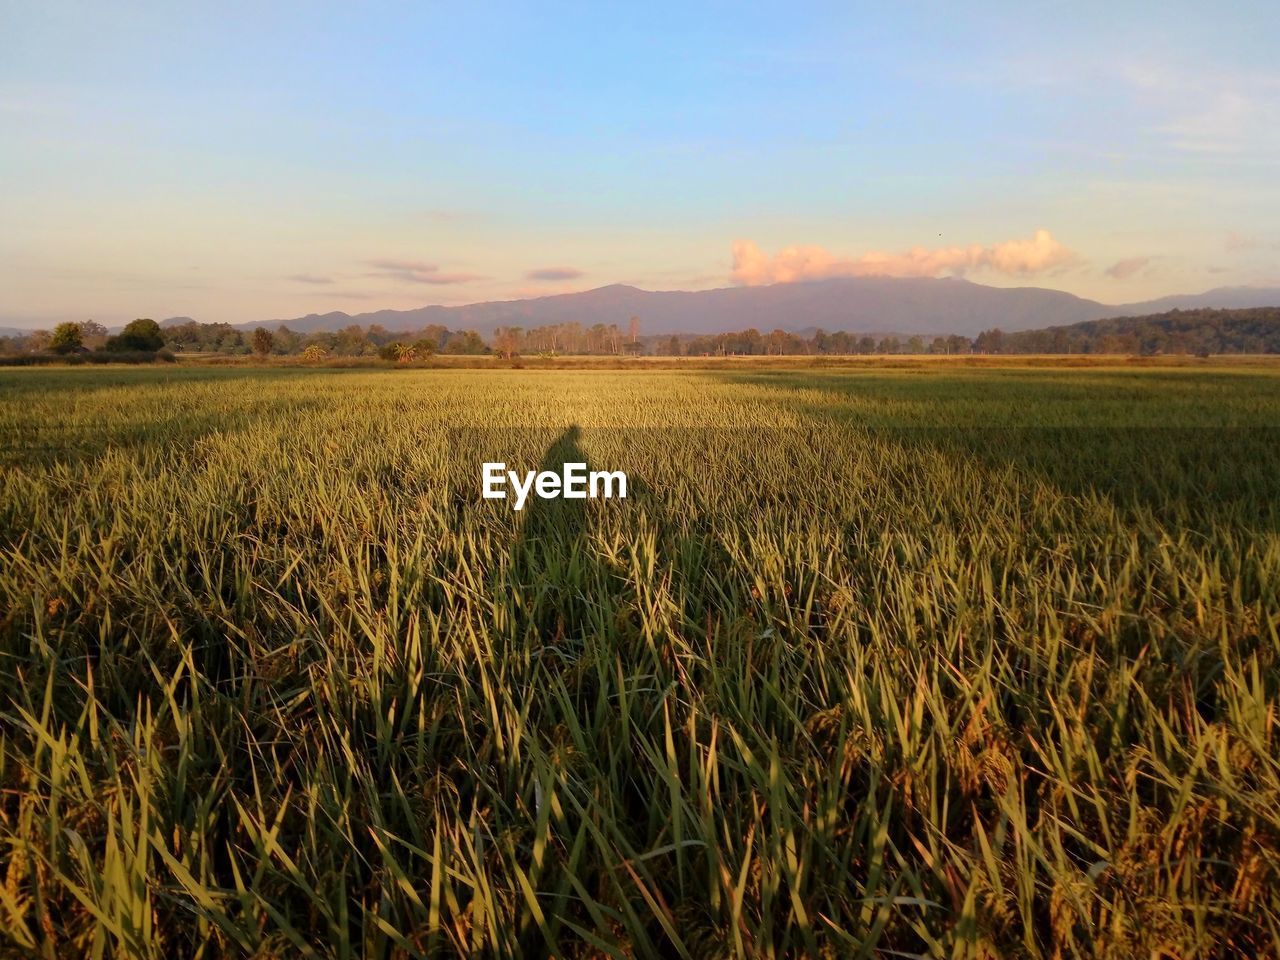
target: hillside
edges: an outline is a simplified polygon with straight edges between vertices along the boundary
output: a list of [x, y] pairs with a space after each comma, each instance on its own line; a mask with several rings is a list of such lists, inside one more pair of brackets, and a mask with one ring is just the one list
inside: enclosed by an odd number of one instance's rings
[[1234, 307], [1280, 305], [1280, 290], [1257, 288], [1227, 288], [1153, 302], [1111, 306], [1060, 291], [1034, 287], [997, 288], [958, 279], [858, 277], [752, 287], [732, 287], [701, 291], [649, 291], [618, 284], [575, 293], [530, 299], [349, 314], [341, 311], [242, 325], [244, 329], [285, 325], [297, 332], [333, 331], [352, 324], [379, 325], [391, 330], [413, 330], [434, 324], [457, 330], [472, 329], [486, 335], [503, 326], [531, 327], [576, 322], [587, 328], [597, 323], [624, 325], [631, 316], [639, 316], [646, 334], [705, 335], [749, 328], [795, 332], [818, 328], [862, 334], [892, 332], [927, 336], [957, 334], [971, 337], [994, 326], [1009, 332], [1068, 325], [1113, 316], [1155, 312], [1185, 305]]
[[1014, 331], [1053, 323], [1070, 323], [1106, 315], [1108, 307], [1064, 292], [1035, 288], [998, 289], [958, 279], [843, 278], [759, 287], [733, 287], [702, 291], [647, 291], [622, 284], [576, 293], [523, 300], [482, 303], [455, 307], [431, 306], [405, 311], [386, 310], [354, 315], [336, 312], [244, 326], [284, 326], [300, 332], [338, 329], [349, 324], [380, 325], [389, 329], [419, 329], [430, 324], [489, 333], [501, 326], [531, 327], [576, 321], [585, 327], [598, 323], [624, 323], [632, 316], [639, 316], [647, 333], [709, 334], [750, 327], [796, 331], [815, 327], [861, 333], [895, 331], [925, 334], [959, 333], [971, 335], [995, 324]]
[[1280, 289], [1243, 286], [1219, 287], [1197, 294], [1182, 294], [1167, 296], [1151, 300], [1119, 305], [1115, 307], [1112, 316], [1117, 317], [1132, 317], [1157, 314], [1178, 310], [1185, 311], [1201, 309], [1240, 309], [1280, 305]]
[[[429, 325], [490, 336], [500, 327], [536, 328], [576, 322], [583, 330], [597, 324], [625, 326], [632, 316], [639, 317], [644, 336], [704, 336], [751, 329], [811, 335], [816, 330], [864, 335], [974, 336], [994, 328], [1009, 333], [1071, 327], [1081, 323], [1197, 309], [1245, 309], [1280, 305], [1280, 288], [1231, 287], [1114, 306], [1059, 291], [1036, 287], [998, 288], [959, 279], [864, 277], [697, 291], [650, 291], [619, 284], [573, 293], [519, 300], [486, 302], [456, 306], [431, 305], [409, 310], [383, 310], [354, 314], [338, 311], [234, 325], [240, 331], [285, 326], [299, 335], [337, 331], [353, 325], [396, 331], [421, 331]], [[166, 328], [192, 324], [191, 317], [173, 317], [160, 322]], [[29, 330], [0, 330], [0, 336], [23, 337]]]
[[1280, 353], [1280, 306], [1229, 310], [1200, 309], [1176, 310], [1144, 316], [1115, 317], [1032, 331], [1008, 332], [988, 331], [978, 337], [977, 348], [1002, 353], [1207, 353]]

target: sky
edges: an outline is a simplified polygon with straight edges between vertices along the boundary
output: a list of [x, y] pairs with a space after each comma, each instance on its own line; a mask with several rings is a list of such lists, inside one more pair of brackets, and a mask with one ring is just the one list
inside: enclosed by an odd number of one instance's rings
[[958, 276], [1000, 286], [1046, 286], [1115, 304], [1227, 285], [1280, 285], [1280, 4], [1269, 2], [768, 3], [350, 3], [0, 1], [0, 325], [30, 327], [91, 318], [110, 325], [141, 316], [236, 322], [547, 295], [623, 282], [650, 289], [697, 289], [847, 275]]

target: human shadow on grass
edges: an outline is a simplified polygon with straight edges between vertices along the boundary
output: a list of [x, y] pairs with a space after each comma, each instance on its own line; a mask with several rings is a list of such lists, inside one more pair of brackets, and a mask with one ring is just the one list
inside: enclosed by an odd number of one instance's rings
[[[536, 633], [547, 647], [580, 646], [583, 634], [599, 626], [599, 601], [613, 586], [613, 574], [596, 559], [591, 548], [588, 499], [542, 499], [532, 490], [521, 511], [519, 535], [510, 555], [508, 590], [515, 626]], [[580, 445], [581, 431], [575, 424], [562, 433], [547, 449], [537, 470], [561, 474], [566, 463], [590, 465]], [[566, 648], [559, 652], [568, 657], [572, 653]]]
[[[575, 940], [574, 928], [591, 929], [595, 922], [579, 894], [639, 917], [652, 953], [678, 953], [641, 891], [658, 888], [666, 899], [680, 896], [651, 853], [671, 843], [666, 818], [654, 818], [655, 762], [672, 685], [675, 639], [645, 620], [649, 592], [658, 584], [680, 581], [688, 558], [684, 541], [692, 527], [678, 527], [658, 492], [648, 486], [633, 469], [627, 469], [627, 499], [542, 499], [533, 494], [525, 504], [496, 602], [507, 605], [508, 625], [497, 642], [511, 644], [505, 660], [523, 695], [525, 776], [505, 789], [513, 823], [525, 822], [519, 811], [536, 818], [537, 800], [528, 790], [529, 770], [564, 771], [555, 796], [565, 822], [558, 829], [596, 852], [582, 855], [567, 874], [551, 872], [539, 897], [552, 940]], [[573, 425], [548, 446], [538, 469], [561, 474], [566, 464], [584, 464], [588, 475], [596, 466], [584, 452], [581, 429]], [[529, 930], [524, 947], [533, 955], [549, 949], [540, 931]], [[622, 468], [611, 453], [608, 469]]]

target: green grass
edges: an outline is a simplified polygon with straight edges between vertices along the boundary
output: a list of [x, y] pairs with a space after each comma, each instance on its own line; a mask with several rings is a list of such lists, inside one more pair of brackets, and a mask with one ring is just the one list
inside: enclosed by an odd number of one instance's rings
[[[654, 956], [1249, 957], [1280, 954], [1280, 429], [1280, 374], [1264, 369], [967, 369], [939, 364], [914, 369], [643, 371], [330, 371], [219, 369], [13, 371], [0, 378], [0, 934], [17, 955], [152, 957]], [[533, 502], [522, 514], [479, 498], [481, 461], [501, 459], [522, 470], [576, 460], [631, 475], [627, 501]]]

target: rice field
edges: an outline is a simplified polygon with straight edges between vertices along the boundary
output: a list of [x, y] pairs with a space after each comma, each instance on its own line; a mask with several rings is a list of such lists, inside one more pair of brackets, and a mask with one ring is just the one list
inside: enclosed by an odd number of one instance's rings
[[[0, 376], [0, 954], [51, 958], [376, 957], [1280, 957], [1280, 369], [976, 369], [937, 363], [916, 369], [430, 370], [173, 369], [14, 370]], [[479, 497], [482, 461], [529, 470], [579, 461], [630, 476], [627, 500], [533, 500], [521, 511]]]

